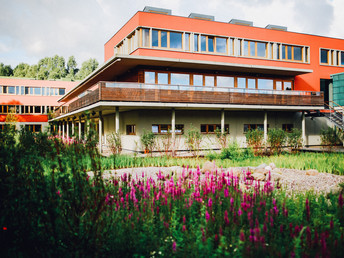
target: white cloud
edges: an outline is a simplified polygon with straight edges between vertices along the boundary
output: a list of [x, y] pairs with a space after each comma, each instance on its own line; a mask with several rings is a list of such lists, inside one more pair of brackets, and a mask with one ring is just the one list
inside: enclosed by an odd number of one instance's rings
[[138, 10], [143, 10], [144, 6], [152, 6], [171, 9], [173, 15], [187, 16], [192, 12], [214, 15], [216, 20], [226, 22], [233, 18], [253, 21], [255, 26], [264, 27], [268, 24], [287, 26], [289, 30], [293, 31], [339, 37], [344, 38], [344, 28], [342, 24], [342, 16], [341, 12], [344, 8], [344, 0], [329, 1], [325, 0], [240, 0], [174, 0], [90, 0], [0, 0], [0, 61], [14, 66], [23, 61], [36, 64], [40, 58], [57, 54], [67, 58], [73, 54], [76, 58], [79, 65], [88, 58], [96, 58], [101, 64], [103, 60], [104, 43], [132, 17]]

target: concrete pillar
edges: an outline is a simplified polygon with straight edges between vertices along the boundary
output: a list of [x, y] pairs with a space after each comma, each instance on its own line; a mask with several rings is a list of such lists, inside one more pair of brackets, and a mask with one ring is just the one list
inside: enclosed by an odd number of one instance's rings
[[225, 112], [223, 108], [221, 111], [221, 134], [224, 134], [225, 132]]
[[66, 137], [69, 138], [69, 122], [67, 119], [66, 126]]
[[99, 134], [98, 132], [99, 136], [99, 152], [102, 153], [102, 125], [103, 123], [102, 118], [103, 120], [102, 115], [102, 111], [99, 111]]
[[267, 113], [265, 110], [264, 115], [264, 141], [266, 145], [267, 142], [267, 128], [268, 130], [267, 125]]
[[62, 137], [64, 140], [65, 136], [65, 123], [66, 122], [62, 121]]
[[80, 141], [81, 139], [81, 115], [79, 118], [79, 124], [78, 133], [79, 135], [78, 136]]
[[305, 113], [306, 112], [302, 111], [302, 118], [301, 125], [302, 129], [301, 127], [302, 133], [302, 141], [304, 145], [307, 145], [306, 134], [306, 128], [305, 117]]
[[58, 125], [58, 136], [61, 137], [61, 122], [59, 122]]
[[119, 108], [120, 107], [116, 106], [115, 121], [115, 132], [118, 133], [119, 133]]
[[171, 130], [172, 140], [176, 139], [175, 138], [175, 110], [176, 109], [172, 108], [171, 124]]
[[73, 117], [72, 124], [72, 135], [75, 136], [75, 121]]

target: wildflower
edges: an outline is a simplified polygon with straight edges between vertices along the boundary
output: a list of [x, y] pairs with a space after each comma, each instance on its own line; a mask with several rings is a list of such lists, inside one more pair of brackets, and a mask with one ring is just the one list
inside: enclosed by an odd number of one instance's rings
[[238, 214], [240, 217], [242, 215], [242, 211], [239, 207]]
[[172, 248], [173, 252], [176, 252], [176, 246], [177, 248], [175, 240], [172, 245]]
[[226, 225], [229, 225], [228, 213], [226, 209], [224, 215], [224, 220]]
[[183, 225], [182, 230], [184, 233], [186, 231], [186, 227], [187, 226]]
[[61, 197], [61, 193], [59, 189], [56, 193], [59, 197]]
[[210, 218], [210, 216], [207, 210], [205, 214], [206, 219], [207, 223]]
[[240, 241], [244, 241], [243, 242], [245, 241], [245, 236], [243, 231], [241, 231], [240, 234]]
[[212, 200], [213, 199], [209, 198], [208, 203], [208, 207], [212, 207]]

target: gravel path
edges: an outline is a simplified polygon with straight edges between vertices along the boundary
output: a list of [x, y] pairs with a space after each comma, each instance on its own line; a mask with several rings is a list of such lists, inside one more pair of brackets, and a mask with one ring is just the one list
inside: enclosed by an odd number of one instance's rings
[[[313, 173], [316, 175], [309, 175], [308, 171], [294, 169], [276, 168], [271, 171], [271, 178], [275, 183], [279, 182], [288, 192], [292, 192], [313, 191], [317, 193], [339, 192], [342, 188], [337, 185], [344, 182], [344, 176], [335, 175], [327, 173]], [[155, 180], [160, 170], [162, 174], [167, 175], [173, 173], [173, 175], [182, 173], [183, 168], [178, 166], [172, 167], [148, 167], [130, 168], [104, 171], [104, 178], [109, 179], [115, 176], [121, 176], [124, 174], [130, 175], [134, 178], [151, 177]], [[247, 166], [246, 168], [232, 168], [224, 169], [224, 171], [233, 172], [240, 177], [240, 181], [243, 185], [243, 172], [248, 170]], [[250, 168], [250, 171], [254, 171], [255, 168]], [[88, 173], [92, 176], [92, 172]]]

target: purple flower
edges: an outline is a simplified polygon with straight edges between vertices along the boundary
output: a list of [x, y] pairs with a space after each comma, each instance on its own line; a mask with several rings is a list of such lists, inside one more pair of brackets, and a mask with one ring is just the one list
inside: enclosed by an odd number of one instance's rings
[[242, 215], [242, 211], [239, 207], [238, 214], [240, 217]]
[[207, 223], [210, 218], [210, 216], [207, 210], [205, 214], [206, 219]]
[[209, 198], [208, 203], [208, 207], [212, 207], [212, 200], [213, 199]]
[[176, 248], [177, 246], [175, 240], [172, 245], [172, 248], [173, 252], [176, 252]]

